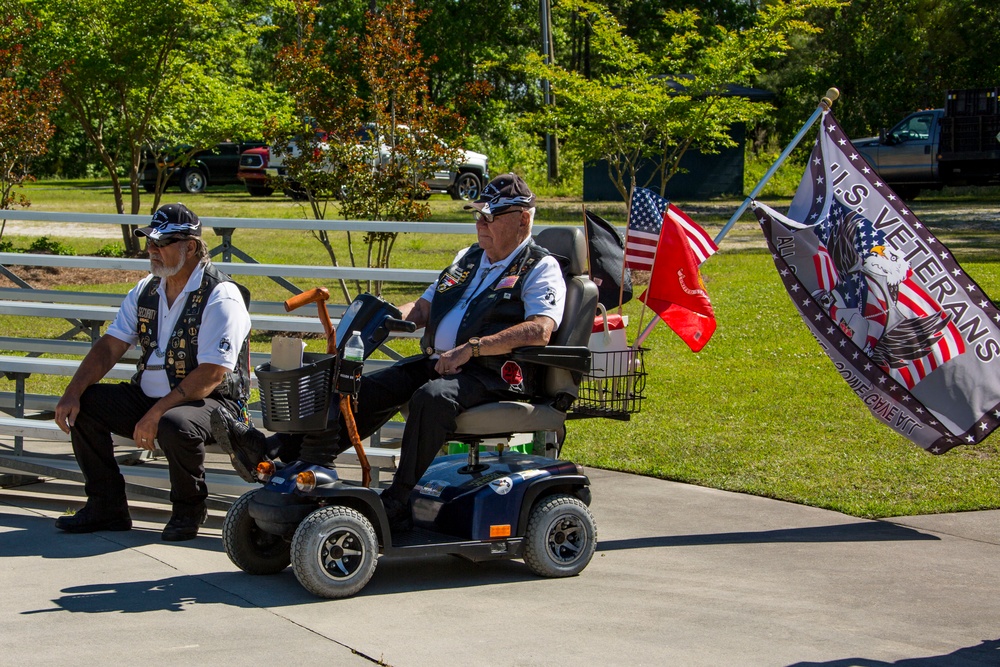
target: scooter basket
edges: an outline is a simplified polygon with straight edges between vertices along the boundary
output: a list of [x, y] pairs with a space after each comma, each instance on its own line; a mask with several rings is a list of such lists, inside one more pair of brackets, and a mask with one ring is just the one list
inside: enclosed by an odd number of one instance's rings
[[572, 414], [577, 417], [594, 417], [615, 419], [626, 421], [630, 419], [630, 415], [639, 412], [644, 399], [646, 375], [643, 356], [645, 348], [605, 352], [592, 352], [591, 371], [585, 375], [579, 387], [578, 399], [572, 404]]
[[263, 422], [266, 429], [283, 433], [297, 433], [323, 430], [326, 426], [331, 397], [331, 390], [337, 357], [333, 355], [304, 353], [302, 367], [293, 370], [271, 371], [269, 362], [255, 368], [259, 384]]

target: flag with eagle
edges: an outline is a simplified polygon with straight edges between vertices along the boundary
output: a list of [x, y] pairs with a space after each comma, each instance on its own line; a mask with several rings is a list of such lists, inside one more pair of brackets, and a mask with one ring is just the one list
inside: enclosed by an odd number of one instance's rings
[[978, 443], [1000, 425], [1000, 311], [940, 243], [856, 151], [830, 112], [826, 112], [807, 168], [786, 216], [759, 202], [752, 203], [781, 278], [796, 308], [843, 378], [877, 419], [932, 453], [942, 453], [958, 445]]

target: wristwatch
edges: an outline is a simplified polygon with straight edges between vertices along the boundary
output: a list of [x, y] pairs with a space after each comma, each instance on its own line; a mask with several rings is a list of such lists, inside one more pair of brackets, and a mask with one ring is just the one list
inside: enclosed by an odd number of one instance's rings
[[471, 337], [468, 341], [471, 347], [473, 357], [480, 357], [480, 337]]

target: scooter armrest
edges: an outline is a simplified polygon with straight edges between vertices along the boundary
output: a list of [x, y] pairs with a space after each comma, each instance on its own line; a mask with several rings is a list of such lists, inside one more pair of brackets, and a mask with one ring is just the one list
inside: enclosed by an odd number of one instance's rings
[[513, 349], [512, 355], [515, 360], [545, 366], [559, 368], [573, 372], [584, 373], [590, 371], [591, 361], [591, 352], [587, 346], [532, 346]]

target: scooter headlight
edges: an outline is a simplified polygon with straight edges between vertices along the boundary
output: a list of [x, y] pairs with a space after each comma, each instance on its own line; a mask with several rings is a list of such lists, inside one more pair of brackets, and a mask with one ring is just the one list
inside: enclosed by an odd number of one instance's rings
[[257, 480], [265, 484], [271, 479], [276, 471], [276, 465], [271, 461], [263, 461], [257, 464], [256, 472]]
[[298, 490], [306, 493], [313, 491], [316, 487], [316, 474], [311, 470], [307, 470], [301, 472], [296, 475], [296, 486]]

